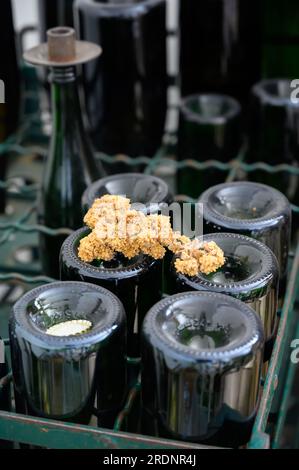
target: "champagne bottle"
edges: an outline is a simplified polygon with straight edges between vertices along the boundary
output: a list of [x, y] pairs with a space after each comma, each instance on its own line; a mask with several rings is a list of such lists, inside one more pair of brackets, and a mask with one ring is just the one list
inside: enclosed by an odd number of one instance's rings
[[[16, 130], [18, 123], [20, 104], [20, 80], [17, 57], [16, 49], [11, 0], [3, 0], [1, 3], [0, 28], [0, 41], [2, 45], [0, 55], [0, 80], [2, 81], [0, 87], [1, 92], [0, 101], [0, 144], [12, 133]], [[0, 180], [4, 180], [6, 171], [7, 158], [5, 154], [0, 154]], [[0, 212], [3, 212], [5, 207], [5, 192], [0, 188]]]
[[[153, 156], [161, 145], [164, 132], [167, 103], [166, 33], [166, 0], [135, 0], [115, 1], [77, 0], [75, 6], [75, 26], [81, 38], [100, 44], [103, 48], [103, 55], [99, 60], [84, 67], [83, 78], [86, 106], [94, 145], [98, 150], [112, 155], [120, 153], [132, 156]], [[110, 171], [117, 171], [114, 165]]]
[[263, 332], [260, 320], [254, 311], [243, 302], [225, 295], [208, 292], [189, 292], [171, 296], [159, 302], [147, 314], [143, 325], [142, 344], [142, 406], [148, 417], [157, 422], [160, 436], [223, 446], [236, 447], [246, 443], [249, 439], [259, 400], [260, 382], [260, 373], [263, 350]]
[[207, 242], [215, 241], [219, 247], [223, 250], [225, 258], [225, 264], [214, 273], [207, 275], [200, 273], [196, 276], [191, 277], [177, 272], [172, 264], [172, 273], [175, 285], [174, 292], [181, 292], [193, 290], [200, 291], [209, 291], [229, 295], [245, 302], [257, 313], [263, 324], [265, 340], [264, 362], [268, 361], [271, 355], [277, 331], [278, 323], [277, 311], [278, 307], [278, 296], [279, 274], [277, 259], [268, 247], [256, 240], [242, 235], [229, 233], [214, 233], [203, 236], [202, 241]]
[[[247, 160], [251, 163], [263, 161], [271, 165], [286, 164], [292, 165], [298, 168], [299, 142], [299, 104], [298, 100], [292, 97], [293, 92], [297, 96], [290, 79], [268, 79], [258, 83], [252, 88], [250, 112], [249, 117], [249, 135]], [[284, 193], [287, 198], [295, 205], [299, 205], [299, 176], [288, 172], [281, 172], [271, 173], [261, 170], [256, 170], [247, 174], [251, 181], [265, 183], [274, 187]], [[295, 224], [298, 225], [298, 216]]]
[[263, 14], [263, 52], [262, 73], [263, 77], [268, 78], [284, 77], [291, 79], [299, 77], [299, 70], [297, 58], [299, 51], [299, 33], [298, 29], [299, 13], [299, 3], [295, 0], [288, 0], [284, 1], [278, 0], [263, 0], [262, 4]]
[[140, 331], [143, 320], [146, 313], [153, 305], [161, 299], [162, 279], [162, 264], [160, 260], [155, 260], [145, 255], [141, 255], [128, 259], [121, 255], [117, 256], [110, 262], [99, 260], [92, 263], [88, 263], [81, 260], [78, 256], [78, 248], [80, 240], [91, 231], [87, 228], [82, 228], [75, 232], [66, 239], [61, 249], [60, 262], [60, 272], [61, 280], [81, 280], [102, 286], [114, 293], [123, 303], [127, 318], [128, 330], [128, 352], [129, 356], [139, 356], [140, 350], [139, 339], [140, 341]]
[[[239, 151], [241, 146], [241, 108], [239, 104], [235, 99], [225, 95], [209, 94], [187, 96], [183, 99], [180, 108], [180, 112], [178, 138], [178, 159], [181, 160], [193, 159], [201, 162], [212, 159], [225, 163], [237, 157]], [[178, 170], [178, 190], [180, 194], [184, 194], [196, 198], [206, 189], [213, 184], [225, 181], [227, 173], [223, 171], [212, 168], [201, 171], [188, 167]]]
[[[33, 63], [51, 66], [51, 77], [53, 116], [53, 128], [50, 146], [45, 168], [39, 210], [39, 222], [48, 227], [57, 229], [63, 227], [71, 229], [76, 229], [82, 225], [82, 216], [80, 208], [82, 193], [92, 182], [104, 174], [100, 165], [96, 163], [89, 139], [84, 128], [77, 86], [75, 65], [95, 57], [100, 53], [98, 46], [75, 42], [74, 30], [70, 28], [54, 28], [48, 31], [49, 48], [50, 60], [44, 44], [25, 53], [25, 59]], [[40, 233], [40, 251], [42, 260], [43, 272], [54, 278], [59, 278], [59, 254], [61, 245], [66, 236], [62, 235], [54, 237]], [[42, 59], [39, 54], [43, 54]]]
[[[126, 328], [124, 311], [121, 303], [115, 296], [105, 289], [82, 282], [55, 282], [34, 289], [28, 292], [15, 304], [10, 321], [10, 333], [17, 411], [31, 415], [79, 423], [88, 424], [93, 414], [98, 416], [100, 426], [111, 426], [123, 403], [126, 390]], [[90, 323], [89, 329], [77, 335], [64, 333], [60, 336], [50, 333], [55, 325], [63, 325], [73, 321]]]
[[173, 197], [167, 184], [162, 179], [155, 176], [138, 173], [130, 173], [126, 174], [118, 174], [106, 177], [99, 180], [90, 185], [85, 191], [82, 197], [82, 208], [84, 215], [93, 203], [96, 198], [99, 198], [107, 194], [124, 196], [130, 199], [132, 204], [143, 204], [145, 212], [157, 213], [161, 212], [164, 204], [171, 204], [173, 201]]
[[186, 96], [195, 93], [202, 93], [211, 92], [227, 94], [233, 96], [243, 104], [247, 102], [251, 86], [260, 78], [261, 60], [261, 2], [257, 0], [250, 1], [236, 0], [182, 0], [180, 4], [180, 75], [182, 95]]
[[280, 276], [280, 291], [283, 292], [286, 281], [288, 256], [290, 243], [291, 223], [292, 214], [290, 205], [286, 197], [281, 193], [275, 189], [262, 184], [250, 182], [235, 182], [215, 186], [204, 192], [199, 200], [203, 205], [203, 209], [204, 229], [205, 233], [220, 232], [230, 232], [242, 234], [256, 239], [262, 242], [272, 250], [278, 261]]
[[42, 42], [47, 41], [47, 32], [48, 30], [57, 26], [66, 26], [73, 27], [73, 8], [74, 0], [38, 0], [38, 13], [40, 34], [40, 38]]

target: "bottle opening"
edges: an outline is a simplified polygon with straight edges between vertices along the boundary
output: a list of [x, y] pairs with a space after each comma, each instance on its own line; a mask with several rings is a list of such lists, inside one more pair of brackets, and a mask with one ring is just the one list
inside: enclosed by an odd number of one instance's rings
[[253, 220], [265, 217], [275, 208], [275, 203], [273, 199], [273, 194], [269, 193], [266, 188], [248, 185], [238, 185], [222, 189], [213, 193], [210, 202], [214, 210], [223, 216], [235, 219]]
[[158, 323], [158, 328], [161, 328], [163, 334], [171, 344], [188, 348], [190, 352], [195, 351], [199, 352], [203, 351], [234, 347], [236, 343], [243, 339], [247, 332], [248, 326], [246, 320], [237, 308], [231, 303], [231, 299], [226, 300], [211, 296], [205, 297], [200, 295], [176, 300], [169, 306], [160, 312], [157, 319]]
[[222, 121], [240, 112], [240, 107], [237, 101], [230, 97], [224, 95], [209, 94], [205, 95], [194, 95], [186, 98], [183, 101], [182, 107], [183, 113], [189, 114], [190, 118], [198, 119], [208, 123], [212, 123], [216, 121]]
[[46, 290], [38, 295], [27, 304], [27, 313], [31, 322], [40, 332], [55, 336], [70, 336], [79, 334], [90, 333], [95, 326], [99, 326], [105, 320], [107, 313], [105, 306], [99, 296], [99, 293], [86, 290], [66, 289], [53, 287]]
[[274, 99], [280, 101], [284, 102], [287, 100], [291, 100], [291, 94], [293, 90], [291, 86], [291, 81], [286, 79], [277, 79], [273, 80], [267, 80], [263, 81], [256, 85], [254, 89], [256, 93], [260, 95], [264, 98]]
[[152, 202], [157, 203], [164, 202], [168, 195], [168, 189], [167, 185], [164, 181], [154, 177], [141, 174], [123, 174], [105, 178], [94, 183], [85, 192], [83, 198], [84, 205], [90, 207], [96, 198], [99, 198], [107, 194], [114, 195], [122, 195], [130, 199], [132, 204], [139, 203], [146, 205]]

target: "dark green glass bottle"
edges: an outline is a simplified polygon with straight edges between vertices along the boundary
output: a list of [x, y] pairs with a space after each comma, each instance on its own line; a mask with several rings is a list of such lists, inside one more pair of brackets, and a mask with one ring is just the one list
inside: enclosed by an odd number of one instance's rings
[[[103, 54], [99, 60], [84, 66], [83, 77], [86, 105], [93, 142], [97, 150], [110, 154], [124, 154], [132, 156], [153, 156], [161, 146], [164, 133], [167, 104], [167, 90], [168, 84], [166, 54], [166, 0], [77, 0], [75, 4], [75, 24], [80, 38], [99, 44], [103, 49]], [[129, 171], [127, 166], [117, 164], [118, 168], [114, 165], [108, 168], [113, 172]]]
[[[201, 162], [212, 159], [225, 163], [237, 157], [239, 151], [241, 146], [241, 108], [238, 102], [229, 96], [213, 94], [204, 94], [202, 95], [194, 95], [184, 98], [180, 107], [180, 112], [178, 138], [178, 160], [183, 160], [192, 159]], [[187, 167], [178, 170], [178, 190], [180, 194], [184, 194], [196, 198], [206, 189], [213, 184], [224, 182], [228, 172], [215, 169], [207, 169], [199, 171], [193, 168]]]
[[[40, 64], [50, 62], [51, 74], [53, 126], [49, 151], [45, 167], [39, 207], [39, 223], [54, 229], [61, 228], [77, 229], [82, 225], [81, 198], [84, 191], [92, 182], [103, 175], [103, 171], [100, 165], [96, 162], [92, 148], [84, 127], [81, 110], [77, 85], [75, 62], [80, 63], [97, 55], [89, 55], [89, 48], [93, 54], [95, 45], [92, 49], [86, 46], [86, 50], [80, 53], [82, 42], [75, 42], [74, 29], [65, 28], [54, 28], [48, 31], [49, 46], [53, 47], [55, 54], [59, 54], [59, 47], [68, 54], [67, 41], [73, 42], [78, 51], [76, 56], [63, 60], [59, 57], [51, 63], [47, 57]], [[59, 236], [53, 237], [40, 233], [40, 249], [43, 271], [46, 275], [59, 279], [59, 254], [62, 242], [67, 236]], [[30, 56], [30, 50], [25, 56], [27, 60], [37, 64], [33, 49]], [[67, 62], [71, 62], [73, 64], [67, 67]], [[59, 61], [65, 64], [58, 66]], [[42, 46], [38, 46], [42, 52]]]
[[299, 54], [299, 32], [298, 28], [299, 16], [299, 5], [297, 0], [263, 0], [262, 4], [263, 14], [263, 50], [262, 77], [269, 78], [283, 77], [291, 79], [299, 77], [299, 67], [297, 58]]
[[248, 99], [250, 88], [260, 78], [261, 58], [261, 0], [246, 1], [242, 0], [181, 0], [180, 5], [180, 75], [182, 95], [186, 96], [195, 93], [203, 93], [210, 92], [227, 94], [236, 97], [243, 105]]
[[146, 212], [155, 213], [159, 213], [163, 210], [163, 206], [173, 202], [173, 197], [167, 184], [162, 179], [155, 176], [138, 173], [129, 173], [127, 174], [119, 174], [108, 176], [97, 181], [90, 185], [85, 191], [82, 197], [82, 205], [83, 213], [85, 214], [96, 198], [99, 198], [107, 194], [124, 196], [130, 199], [132, 204], [139, 203], [143, 205]]
[[143, 326], [142, 343], [142, 405], [147, 414], [147, 420], [156, 421], [160, 436], [221, 446], [236, 447], [244, 444], [249, 440], [259, 401], [260, 383], [260, 374], [263, 351], [263, 332], [260, 320], [254, 311], [243, 302], [225, 295], [208, 292], [187, 292], [182, 294], [174, 295], [162, 300], [152, 308], [146, 316]]
[[[0, 107], [0, 144], [12, 133], [16, 130], [18, 123], [20, 104], [20, 77], [18, 67], [17, 54], [16, 49], [11, 0], [3, 0], [1, 3], [0, 28], [0, 42], [2, 45], [0, 55], [0, 80], [2, 80], [0, 87], [1, 94]], [[0, 154], [0, 180], [4, 180], [6, 171], [6, 163], [7, 158], [5, 154]], [[4, 211], [5, 205], [5, 192], [0, 188], [0, 213]], [[4, 97], [4, 102], [1, 101]]]
[[290, 204], [284, 194], [269, 186], [257, 183], [249, 182], [234, 182], [215, 186], [206, 191], [202, 195], [199, 201], [203, 206], [204, 233], [225, 232], [232, 232], [248, 236], [256, 239], [262, 242], [272, 250], [278, 261], [280, 276], [280, 293], [284, 291], [286, 279], [291, 229], [292, 216]]
[[40, 37], [43, 42], [47, 40], [47, 32], [48, 30], [57, 26], [66, 26], [73, 27], [73, 8], [74, 0], [39, 0], [38, 3], [39, 28], [40, 32]]
[[144, 255], [140, 255], [130, 260], [122, 256], [118, 256], [110, 262], [96, 261], [92, 263], [83, 262], [78, 256], [78, 248], [80, 240], [91, 231], [87, 228], [82, 228], [75, 232], [66, 239], [61, 249], [60, 262], [60, 272], [61, 280], [82, 280], [105, 287], [116, 295], [122, 302], [124, 306], [127, 318], [128, 330], [128, 354], [131, 356], [139, 356], [140, 350], [139, 343], [140, 329], [146, 312], [157, 302], [161, 299], [162, 291], [162, 264], [160, 260], [156, 260]]
[[[99, 425], [103, 427], [113, 426], [113, 422], [123, 403], [126, 391], [126, 324], [124, 310], [120, 301], [106, 289], [83, 282], [55, 282], [34, 289], [27, 293], [15, 304], [10, 320], [10, 336], [17, 411], [25, 414], [78, 423], [88, 424], [93, 414], [98, 416]], [[83, 320], [91, 323], [90, 329], [80, 334], [67, 336], [55, 336], [47, 332], [49, 328], [60, 323], [75, 320]]]
[[225, 258], [225, 264], [214, 273], [207, 275], [200, 273], [196, 276], [191, 277], [177, 272], [172, 265], [172, 273], [174, 280], [174, 292], [181, 292], [193, 290], [202, 291], [209, 291], [229, 295], [243, 301], [252, 307], [261, 319], [264, 328], [265, 340], [265, 350], [264, 361], [268, 361], [271, 355], [278, 325], [278, 298], [279, 272], [277, 260], [271, 250], [263, 244], [251, 238], [237, 234], [227, 233], [215, 233], [208, 235], [204, 235], [202, 241], [206, 242], [215, 241], [219, 247], [223, 250]]
[[251, 97], [248, 161], [263, 161], [273, 165], [276, 164], [287, 163], [292, 164], [293, 161], [298, 159], [299, 145], [299, 104], [298, 100], [293, 100], [292, 95], [293, 89], [290, 80], [284, 79], [270, 79], [259, 82], [252, 88]]
[[[268, 79], [258, 83], [252, 88], [249, 118], [249, 132], [247, 161], [251, 163], [258, 162], [265, 162], [271, 165], [286, 164], [293, 165], [298, 167], [299, 161], [299, 101], [293, 98], [293, 92], [297, 96], [298, 94], [292, 86], [291, 80], [285, 79]], [[290, 202], [299, 205], [299, 176], [288, 172], [281, 171], [274, 173], [270, 173], [263, 170], [256, 170], [247, 174], [248, 179], [270, 185], [283, 192]]]

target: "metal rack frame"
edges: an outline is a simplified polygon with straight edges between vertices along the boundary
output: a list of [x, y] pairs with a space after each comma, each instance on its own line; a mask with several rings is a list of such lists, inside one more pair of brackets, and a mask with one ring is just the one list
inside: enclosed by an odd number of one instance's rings
[[[117, 419], [113, 430], [106, 430], [90, 426], [83, 426], [0, 411], [0, 439], [50, 448], [63, 448], [114, 449], [118, 448], [131, 449], [141, 448], [148, 449], [198, 449], [208, 447], [200, 445], [155, 438], [121, 431], [140, 391], [140, 385], [138, 381], [128, 392], [126, 404]], [[289, 343], [294, 327], [296, 313], [294, 308], [299, 289], [299, 245], [290, 256], [290, 272], [287, 290], [282, 310], [279, 329], [266, 379], [263, 387], [263, 391], [251, 438], [248, 448], [263, 448], [278, 447], [286, 414], [288, 395], [294, 373], [294, 366], [289, 363]], [[242, 155], [228, 163], [213, 161], [200, 162], [193, 160], [175, 161], [167, 156], [167, 152], [162, 150], [152, 159], [146, 157], [132, 158], [124, 156], [117, 158], [102, 154], [98, 156], [104, 163], [112, 165], [120, 160], [128, 165], [144, 164], [144, 172], [148, 174], [154, 173], [160, 165], [170, 165], [176, 169], [188, 167], [201, 171], [212, 167], [228, 173], [225, 181], [234, 181], [240, 169], [247, 174], [258, 169], [272, 173], [285, 171], [299, 176], [299, 169], [288, 165], [272, 166], [262, 162], [253, 164], [244, 163]], [[38, 114], [32, 113], [32, 108], [36, 110], [36, 105], [30, 104], [28, 113], [23, 121], [25, 125], [20, 127], [18, 133], [0, 146], [0, 155], [7, 154], [23, 155], [33, 153], [44, 153], [43, 139], [41, 135]], [[13, 222], [0, 222], [0, 248], [8, 242], [12, 234], [42, 232], [53, 236], [71, 232], [64, 228], [56, 230], [27, 222], [36, 209], [36, 196], [39, 186], [34, 184], [20, 188], [18, 197], [28, 200], [28, 210]], [[279, 383], [282, 379], [282, 370], [285, 365], [289, 366], [281, 407], [272, 443], [268, 431], [270, 411], [273, 400], [277, 393]], [[20, 281], [27, 284], [46, 283], [54, 280], [43, 275], [33, 276], [21, 272], [11, 272], [4, 266], [0, 266], [0, 281]], [[8, 386], [12, 378], [11, 373], [0, 381], [0, 388]], [[196, 202], [187, 196], [179, 195], [175, 198], [179, 201]], [[10, 182], [0, 181], [0, 186], [9, 192]], [[138, 367], [138, 361], [127, 358], [130, 366]], [[294, 213], [299, 213], [299, 207], [292, 206]], [[9, 340], [5, 339], [5, 346], [9, 347]], [[29, 95], [29, 100], [34, 100], [34, 96]]]

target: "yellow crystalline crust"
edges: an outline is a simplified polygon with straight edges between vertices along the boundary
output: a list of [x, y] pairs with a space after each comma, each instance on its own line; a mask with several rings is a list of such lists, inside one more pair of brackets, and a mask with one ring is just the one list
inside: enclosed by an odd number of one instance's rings
[[177, 271], [190, 276], [194, 276], [200, 272], [207, 274], [214, 272], [225, 263], [224, 253], [215, 242], [200, 243], [197, 239], [191, 241], [188, 237], [172, 230], [169, 217], [161, 215], [146, 215], [139, 211], [131, 210], [130, 200], [119, 196], [106, 195], [96, 200], [85, 216], [84, 221], [92, 231], [89, 235], [81, 239], [78, 251], [78, 257], [87, 263], [97, 259], [108, 261], [112, 259], [116, 253], [121, 253], [129, 259], [141, 253], [148, 255], [156, 259], [163, 259], [167, 248], [177, 255], [175, 266]]

